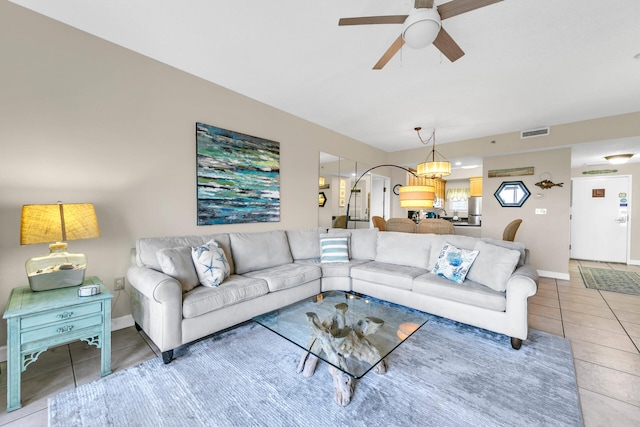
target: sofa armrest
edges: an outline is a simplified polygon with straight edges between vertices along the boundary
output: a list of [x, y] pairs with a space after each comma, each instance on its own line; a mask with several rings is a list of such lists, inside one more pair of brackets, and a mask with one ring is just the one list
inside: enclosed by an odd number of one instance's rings
[[133, 267], [128, 269], [127, 274], [127, 279], [131, 285], [148, 298], [154, 299], [155, 301], [163, 303], [169, 303], [173, 302], [177, 303], [181, 312], [182, 302], [182, 288], [180, 282], [174, 278], [161, 272], [145, 267]]
[[524, 265], [516, 269], [508, 280], [507, 283], [506, 293], [507, 301], [507, 311], [522, 305], [523, 303], [526, 307], [528, 297], [535, 295], [537, 291], [537, 285], [539, 277], [536, 269], [529, 265]]
[[130, 267], [127, 272], [127, 279], [134, 289], [134, 293], [138, 293], [142, 296], [132, 295], [132, 305], [135, 298], [145, 300], [137, 302], [132, 309], [136, 323], [142, 328], [158, 347], [162, 351], [170, 350], [182, 344], [182, 320], [183, 316], [182, 307], [182, 286], [177, 280], [161, 272], [145, 267]]

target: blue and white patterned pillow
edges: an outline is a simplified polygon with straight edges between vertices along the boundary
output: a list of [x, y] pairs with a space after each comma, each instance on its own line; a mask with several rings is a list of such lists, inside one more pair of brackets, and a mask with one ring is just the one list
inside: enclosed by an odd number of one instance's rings
[[445, 243], [442, 248], [437, 262], [432, 272], [433, 273], [459, 284], [463, 283], [468, 272], [476, 258], [479, 252], [472, 250], [461, 249], [449, 244]]
[[192, 258], [200, 284], [204, 286], [211, 287], [219, 286], [230, 274], [230, 267], [223, 250], [214, 239], [201, 246], [192, 248]]
[[330, 263], [349, 262], [349, 236], [345, 235], [329, 234], [320, 234], [321, 258], [321, 263]]

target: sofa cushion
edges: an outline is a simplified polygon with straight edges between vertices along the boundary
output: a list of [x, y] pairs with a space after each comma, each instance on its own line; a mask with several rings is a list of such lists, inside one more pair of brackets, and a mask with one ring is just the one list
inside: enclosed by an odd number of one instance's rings
[[[350, 237], [349, 247], [350, 253], [350, 259], [367, 260], [374, 260], [376, 256], [376, 248], [379, 231], [375, 228], [368, 229], [349, 229]], [[345, 229], [330, 229], [328, 233], [344, 233]]]
[[431, 243], [431, 236], [424, 234], [418, 234], [398, 232], [381, 232], [378, 236], [375, 261], [379, 262], [426, 269], [429, 263]]
[[483, 285], [474, 282], [467, 279], [461, 286], [446, 279], [431, 273], [428, 273], [417, 277], [413, 280], [412, 289], [415, 292], [476, 306], [496, 311], [502, 312], [506, 310], [506, 298], [505, 293], [495, 291]]
[[[351, 275], [352, 279], [359, 279], [374, 283], [402, 289], [410, 290], [414, 278], [426, 273], [425, 269], [415, 267], [392, 264], [374, 261], [359, 265], [351, 268]], [[389, 232], [380, 233], [381, 236]]]
[[267, 294], [269, 290], [265, 281], [258, 279], [245, 277], [237, 275], [230, 275], [220, 286], [214, 287], [209, 287], [199, 286], [184, 294], [183, 299], [183, 318], [192, 318], [216, 310], [261, 296]]
[[161, 267], [162, 272], [178, 280], [181, 284], [183, 293], [191, 290], [200, 284], [191, 255], [192, 247], [182, 246], [181, 247], [160, 249], [157, 254], [157, 259]]
[[442, 248], [445, 243], [449, 244], [462, 249], [473, 250], [476, 243], [479, 239], [475, 237], [460, 235], [429, 235], [431, 238], [431, 246], [429, 259], [428, 270], [433, 270], [437, 262]]
[[285, 232], [281, 230], [274, 231], [250, 233], [234, 233], [230, 234], [231, 247], [234, 261], [236, 274], [243, 274], [251, 271], [260, 270], [285, 264], [292, 263], [293, 261]]
[[505, 248], [482, 241], [477, 241], [474, 249], [478, 251], [478, 255], [467, 276], [471, 280], [491, 288], [497, 291], [505, 291], [507, 282], [514, 270], [520, 258], [520, 251]]
[[328, 277], [350, 277], [351, 273], [351, 268], [355, 266], [364, 264], [370, 262], [366, 260], [349, 260], [349, 262], [343, 263], [322, 263], [317, 259], [315, 260], [304, 260], [294, 261], [297, 263], [309, 265], [315, 265], [321, 268], [323, 278]]
[[162, 271], [162, 268], [157, 257], [158, 251], [162, 249], [180, 247], [192, 247], [201, 245], [208, 240], [203, 240], [202, 236], [194, 236], [165, 237], [139, 238], [136, 242], [136, 262], [138, 266], [151, 268], [158, 271]]
[[233, 259], [232, 261], [229, 240], [229, 236], [226, 232], [206, 235], [193, 235], [165, 237], [139, 238], [136, 242], [136, 264], [141, 267], [148, 267], [158, 271], [163, 271], [157, 258], [157, 254], [159, 250], [167, 248], [184, 247], [193, 247], [201, 245], [210, 240], [216, 240], [224, 250], [230, 265], [232, 275], [234, 270]]
[[465, 279], [469, 270], [474, 262], [479, 252], [473, 250], [461, 249], [449, 244], [444, 244], [432, 273], [450, 280], [456, 283], [461, 284]]
[[526, 262], [526, 247], [524, 243], [520, 242], [513, 242], [495, 239], [489, 238], [482, 238], [481, 240], [493, 245], [499, 246], [505, 248], [519, 251], [520, 255], [517, 266], [523, 266]]
[[312, 228], [314, 229], [300, 230], [287, 230], [286, 232], [291, 254], [294, 260], [309, 259], [316, 259], [320, 257], [320, 250], [319, 235], [322, 233], [326, 233], [326, 229], [320, 228]]
[[203, 245], [192, 248], [191, 254], [199, 282], [204, 286], [212, 287], [213, 286], [219, 286], [230, 274], [230, 267], [223, 250], [215, 240], [211, 240]]
[[245, 274], [245, 276], [264, 280], [267, 284], [270, 292], [291, 288], [314, 280], [319, 280], [322, 274], [319, 266], [294, 263], [290, 263], [261, 270], [253, 271]]
[[349, 235], [335, 234], [321, 234], [319, 239], [321, 252], [321, 263], [345, 263], [349, 261]]

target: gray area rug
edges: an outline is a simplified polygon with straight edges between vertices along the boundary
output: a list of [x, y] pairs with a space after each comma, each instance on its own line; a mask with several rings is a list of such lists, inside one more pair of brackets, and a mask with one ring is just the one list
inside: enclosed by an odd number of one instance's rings
[[389, 356], [389, 371], [384, 376], [370, 372], [357, 383], [352, 402], [344, 408], [334, 403], [332, 379], [325, 363], [320, 362], [314, 376], [307, 379], [295, 373], [301, 349], [259, 325], [250, 323], [182, 348], [176, 353], [177, 359], [167, 366], [158, 358], [49, 398], [49, 421], [51, 426], [427, 426], [581, 426], [582, 420], [571, 348], [568, 340], [532, 329], [520, 351], [511, 350], [508, 337], [433, 316], [430, 321]]
[[579, 269], [586, 287], [594, 289], [636, 295], [640, 295], [640, 275], [634, 272], [622, 271], [612, 269], [584, 267], [580, 266]]

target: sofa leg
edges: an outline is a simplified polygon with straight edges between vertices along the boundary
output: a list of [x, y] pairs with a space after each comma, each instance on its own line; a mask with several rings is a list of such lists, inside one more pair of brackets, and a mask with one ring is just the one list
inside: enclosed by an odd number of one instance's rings
[[511, 345], [513, 349], [518, 350], [520, 349], [522, 344], [522, 340], [517, 338], [511, 337]]
[[135, 328], [138, 332], [142, 331], [142, 330], [141, 326], [137, 323], [134, 323]]
[[169, 364], [173, 358], [173, 350], [170, 350], [162, 352], [162, 357], [164, 364]]

